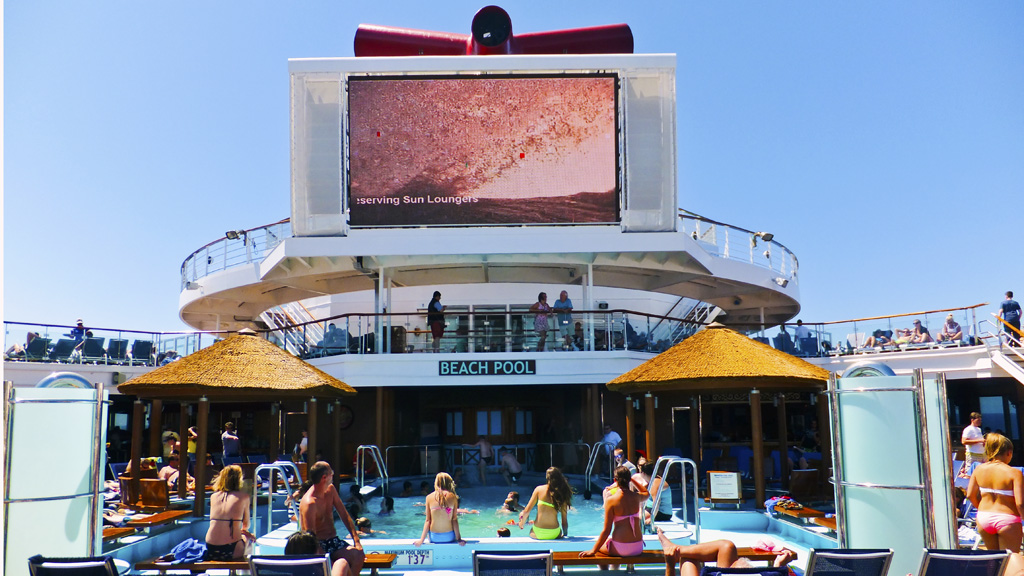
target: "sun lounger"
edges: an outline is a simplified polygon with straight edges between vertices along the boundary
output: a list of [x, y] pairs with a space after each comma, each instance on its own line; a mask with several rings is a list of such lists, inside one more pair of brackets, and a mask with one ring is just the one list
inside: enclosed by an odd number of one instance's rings
[[893, 556], [893, 549], [811, 549], [805, 572], [806, 576], [885, 576], [887, 572]]
[[1010, 554], [1008, 550], [997, 551], [956, 549], [951, 550], [925, 549], [918, 576], [938, 576], [970, 574], [974, 576], [999, 576], [1003, 574]]
[[29, 361], [41, 361], [47, 359], [49, 350], [50, 338], [35, 337], [25, 348], [25, 359]]
[[105, 361], [106, 353], [103, 347], [106, 338], [98, 338], [94, 337], [85, 339], [81, 351], [81, 358], [82, 362], [86, 362], [99, 363]]
[[151, 341], [135, 340], [132, 345], [131, 354], [131, 365], [149, 365], [152, 361], [152, 355], [153, 345]]
[[117, 569], [112, 558], [107, 557], [47, 558], [39, 555], [28, 558], [30, 576], [118, 576]]
[[552, 576], [552, 552], [522, 551], [514, 551], [510, 550], [493, 552], [479, 551], [473, 551], [472, 555], [473, 571], [473, 576], [507, 576], [511, 574], [518, 576]]
[[124, 339], [113, 339], [109, 340], [106, 352], [108, 362], [115, 363], [119, 363], [124, 362], [127, 358], [127, 354], [128, 340]]
[[122, 527], [108, 526], [103, 528], [102, 539], [105, 542], [116, 540], [124, 536], [131, 535], [136, 532], [136, 528], [130, 527]]
[[78, 342], [71, 339], [59, 339], [49, 354], [49, 360], [56, 362], [67, 362], [74, 351]]

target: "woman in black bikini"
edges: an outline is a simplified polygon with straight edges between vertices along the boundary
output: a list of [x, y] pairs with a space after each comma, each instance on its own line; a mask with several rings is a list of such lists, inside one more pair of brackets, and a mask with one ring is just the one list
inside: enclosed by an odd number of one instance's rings
[[224, 468], [214, 482], [214, 490], [210, 502], [210, 523], [206, 538], [207, 550], [203, 560], [210, 561], [224, 561], [244, 557], [245, 539], [254, 540], [254, 536], [249, 531], [249, 508], [250, 496], [241, 491], [242, 471], [238, 465], [231, 465]]

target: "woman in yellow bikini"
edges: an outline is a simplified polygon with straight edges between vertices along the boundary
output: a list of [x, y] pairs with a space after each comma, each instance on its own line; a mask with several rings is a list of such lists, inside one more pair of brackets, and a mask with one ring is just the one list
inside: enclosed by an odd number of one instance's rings
[[[536, 487], [528, 504], [519, 515], [518, 526], [522, 529], [529, 516], [532, 509], [536, 506], [537, 510], [537, 517], [533, 525], [530, 536], [539, 540], [551, 540], [568, 536], [568, 525], [567, 512], [571, 505], [572, 489], [559, 469], [551, 466], [546, 472], [546, 484]], [[561, 517], [561, 528], [558, 522], [559, 513]]]

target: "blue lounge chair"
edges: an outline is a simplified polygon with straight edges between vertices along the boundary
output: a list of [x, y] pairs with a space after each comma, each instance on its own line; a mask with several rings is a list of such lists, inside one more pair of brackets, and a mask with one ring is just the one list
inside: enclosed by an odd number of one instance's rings
[[806, 576], [885, 576], [887, 572], [893, 556], [893, 549], [825, 549], [821, 550], [811, 549], [807, 563]]
[[50, 339], [40, 337], [36, 337], [25, 347], [25, 359], [29, 361], [41, 361], [46, 359], [49, 351]]
[[108, 557], [54, 558], [45, 558], [39, 554], [28, 559], [29, 570], [31, 576], [118, 576], [118, 572], [112, 558]]
[[553, 563], [551, 551], [542, 552], [532, 551], [510, 551], [473, 551], [472, 555], [473, 571], [474, 576], [551, 576]]
[[133, 365], [149, 365], [152, 361], [152, 357], [153, 345], [151, 341], [135, 340], [132, 345], [131, 356], [132, 357], [131, 364]]
[[997, 551], [957, 549], [953, 550], [925, 549], [922, 559], [921, 566], [918, 572], [918, 576], [1002, 576], [1009, 558], [1010, 552], [1006, 550]]
[[250, 572], [252, 576], [328, 576], [330, 572], [330, 560], [328, 555], [254, 555], [249, 557]]
[[124, 339], [113, 339], [109, 340], [106, 353], [108, 361], [112, 363], [119, 363], [124, 362], [127, 358], [127, 354], [128, 340]]
[[93, 337], [91, 338], [86, 338], [81, 349], [81, 358], [82, 362], [100, 363], [105, 361], [106, 352], [103, 347], [106, 338], [99, 338]]
[[78, 341], [71, 339], [59, 339], [50, 352], [49, 355], [50, 360], [56, 362], [67, 362], [74, 351], [78, 343]]
[[264, 464], [268, 462], [267, 456], [263, 454], [251, 454], [246, 457], [249, 463]]

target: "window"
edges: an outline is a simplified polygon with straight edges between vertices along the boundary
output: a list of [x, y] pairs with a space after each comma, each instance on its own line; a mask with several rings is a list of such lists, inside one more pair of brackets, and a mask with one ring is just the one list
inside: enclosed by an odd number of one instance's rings
[[477, 434], [481, 435], [502, 436], [502, 430], [501, 411], [497, 410], [489, 411], [482, 410], [477, 412]]
[[530, 435], [533, 433], [532, 420], [532, 411], [527, 411], [517, 410], [515, 414], [515, 420], [516, 426], [515, 431], [516, 435]]
[[446, 436], [450, 437], [463, 435], [463, 416], [462, 412], [448, 412], [446, 415]]

